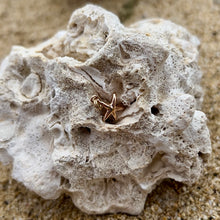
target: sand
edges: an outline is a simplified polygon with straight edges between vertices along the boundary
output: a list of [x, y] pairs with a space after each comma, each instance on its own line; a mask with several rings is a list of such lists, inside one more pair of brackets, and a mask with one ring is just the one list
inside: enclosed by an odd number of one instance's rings
[[[10, 175], [12, 167], [0, 165], [0, 219], [47, 219], [51, 220], [55, 219], [106, 220], [114, 219], [123, 220], [159, 219], [164, 220], [173, 219], [182, 220], [189, 219], [191, 220], [220, 219], [220, 109], [220, 0], [147, 0], [143, 1], [127, 0], [96, 0], [91, 2], [102, 6], [107, 9], [116, 13], [125, 24], [129, 24], [140, 19], [151, 17], [161, 17], [172, 21], [185, 27], [193, 34], [197, 35], [201, 41], [199, 63], [204, 74], [202, 84], [205, 93], [204, 98], [203, 110], [206, 114], [208, 118], [208, 125], [211, 135], [213, 151], [212, 155], [200, 179], [193, 185], [189, 186], [170, 180], [166, 180], [155, 189], [147, 198], [144, 211], [138, 216], [131, 216], [124, 214], [91, 216], [84, 214], [73, 205], [70, 198], [65, 195], [54, 201], [42, 199], [34, 193], [29, 191], [21, 184], [11, 179]], [[49, 38], [59, 30], [64, 29], [72, 12], [89, 1], [65, 0], [0, 0], [0, 60], [4, 58], [10, 51], [12, 45], [22, 45], [26, 47], [32, 46]]]

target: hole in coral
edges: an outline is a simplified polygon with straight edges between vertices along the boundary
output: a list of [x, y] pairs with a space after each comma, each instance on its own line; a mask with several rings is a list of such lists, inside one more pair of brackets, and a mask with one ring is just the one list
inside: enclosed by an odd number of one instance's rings
[[11, 102], [10, 105], [10, 109], [15, 110], [19, 108], [19, 105], [14, 102]]
[[110, 34], [106, 31], [103, 33], [104, 35], [105, 40], [108, 36]]
[[198, 156], [204, 161], [202, 162], [207, 162], [208, 160], [209, 155], [201, 152], [198, 152]]
[[120, 44], [119, 46], [120, 50], [122, 59], [126, 59], [124, 60], [129, 59], [130, 59], [130, 54], [126, 52], [122, 46]]
[[131, 103], [130, 101], [130, 105], [131, 105], [136, 102], [136, 97]]
[[63, 185], [66, 179], [67, 178], [65, 178], [62, 176], [61, 175], [60, 185]]
[[67, 189], [68, 189], [72, 186], [71, 185], [69, 181], [69, 180], [62, 176], [61, 175], [60, 186]]
[[76, 23], [72, 23], [70, 27], [70, 29], [76, 29], [77, 28], [77, 24]]
[[85, 159], [86, 163], [89, 162], [89, 156], [86, 156], [86, 161]]
[[203, 157], [204, 154], [202, 152], [198, 152], [198, 155], [199, 157]]
[[87, 127], [80, 127], [79, 126], [78, 131], [81, 135], [90, 135], [91, 131], [91, 129]]
[[158, 107], [154, 105], [154, 106], [151, 107], [151, 113], [154, 115], [158, 115], [160, 112]]
[[113, 180], [111, 181], [116, 182], [116, 179], [114, 178], [111, 179]]
[[53, 89], [51, 93], [51, 97], [54, 98], [56, 94], [55, 93], [55, 89]]

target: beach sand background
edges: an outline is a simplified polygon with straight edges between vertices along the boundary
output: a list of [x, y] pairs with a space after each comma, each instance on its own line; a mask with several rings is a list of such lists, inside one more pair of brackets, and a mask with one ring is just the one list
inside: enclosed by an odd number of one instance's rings
[[98, 0], [94, 1], [66, 0], [0, 0], [0, 60], [4, 58], [10, 51], [12, 45], [21, 45], [27, 47], [33, 46], [49, 38], [59, 30], [65, 29], [69, 18], [74, 10], [88, 3], [93, 3], [101, 6], [117, 14], [125, 25], [128, 25], [143, 18], [159, 17], [168, 19], [187, 28], [193, 34], [197, 36], [201, 41], [199, 63], [204, 75], [203, 76], [202, 85], [204, 89], [204, 96], [203, 111], [206, 113], [212, 141], [213, 153], [200, 179], [193, 185], [189, 186], [170, 180], [166, 180], [155, 189], [147, 198], [144, 211], [138, 216], [132, 216], [124, 214], [115, 214], [94, 216], [90, 216], [83, 213], [75, 207], [68, 196], [64, 195], [55, 201], [42, 199], [34, 193], [26, 189], [22, 184], [10, 178], [11, 166], [4, 166], [0, 163], [0, 219], [25, 219], [37, 219], [60, 220], [69, 219], [92, 220], [111, 220], [115, 219], [122, 220], [161, 220], [169, 220], [173, 219], [182, 220], [190, 219], [191, 220], [205, 220], [220, 219], [220, 103], [220, 0], [139, 0]]

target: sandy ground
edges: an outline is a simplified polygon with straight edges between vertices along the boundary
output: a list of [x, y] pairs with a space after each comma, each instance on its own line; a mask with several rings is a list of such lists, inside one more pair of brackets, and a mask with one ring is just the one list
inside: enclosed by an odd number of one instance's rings
[[[11, 179], [10, 175], [11, 167], [0, 165], [0, 219], [68, 219], [93, 220], [97, 219], [102, 220], [118, 219], [123, 220], [159, 219], [163, 220], [174, 219], [181, 220], [190, 219], [195, 220], [199, 219], [204, 220], [220, 219], [220, 110], [220, 4], [220, 0], [147, 0], [143, 1], [127, 0], [97, 0], [92, 2], [102, 6], [111, 11], [119, 15], [121, 19], [125, 24], [129, 24], [140, 19], [151, 17], [160, 17], [168, 19], [186, 27], [192, 33], [198, 36], [201, 41], [199, 64], [204, 74], [202, 84], [205, 92], [203, 110], [207, 114], [208, 120], [208, 124], [211, 134], [213, 153], [207, 166], [198, 182], [191, 186], [184, 185], [171, 180], [165, 181], [156, 188], [148, 197], [146, 202], [145, 209], [141, 215], [137, 216], [131, 216], [123, 214], [111, 215], [89, 216], [78, 210], [72, 203], [70, 198], [64, 195], [55, 201], [46, 201], [27, 189], [21, 184]], [[49, 38], [59, 30], [65, 28], [68, 20], [73, 10], [87, 3], [89, 1], [65, 0], [0, 0], [0, 60], [9, 53], [12, 45], [32, 46]]]

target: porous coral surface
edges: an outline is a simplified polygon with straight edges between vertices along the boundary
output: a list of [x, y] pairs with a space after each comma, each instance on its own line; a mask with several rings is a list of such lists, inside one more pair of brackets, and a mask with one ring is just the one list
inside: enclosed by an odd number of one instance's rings
[[[122, 25], [116, 16], [97, 6], [89, 5], [74, 12], [65, 31], [58, 32], [53, 38], [44, 43], [32, 48], [14, 47], [8, 57], [1, 64], [1, 137], [1, 154], [3, 159], [13, 162], [13, 178], [24, 183], [25, 186], [47, 199], [57, 198], [62, 192], [68, 193], [76, 206], [88, 213], [124, 212], [136, 215], [142, 211], [146, 197], [158, 183], [167, 178], [190, 184], [197, 180], [211, 150], [205, 114], [200, 111], [202, 96], [200, 84], [201, 73], [197, 64], [199, 41], [185, 29], [169, 21], [161, 19], [149, 19], [138, 22], [127, 28]], [[106, 102], [110, 103], [113, 92], [117, 97], [117, 105], [124, 105], [124, 110], [118, 113], [118, 118], [114, 123], [102, 120], [102, 114], [91, 101], [91, 96], [96, 95]]]

